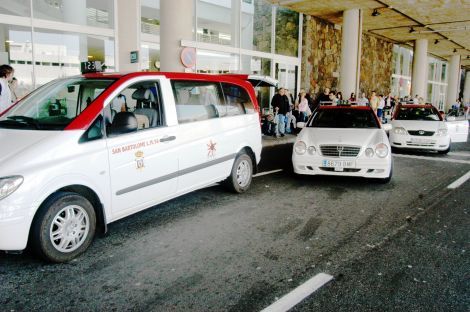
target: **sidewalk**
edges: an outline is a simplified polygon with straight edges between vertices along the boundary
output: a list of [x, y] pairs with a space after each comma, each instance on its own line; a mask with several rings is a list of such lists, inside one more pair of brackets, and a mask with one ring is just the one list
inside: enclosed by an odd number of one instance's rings
[[273, 146], [285, 144], [292, 144], [294, 143], [296, 139], [296, 135], [294, 134], [287, 134], [283, 137], [279, 137], [277, 138], [273, 136], [262, 135], [262, 144], [263, 148]]

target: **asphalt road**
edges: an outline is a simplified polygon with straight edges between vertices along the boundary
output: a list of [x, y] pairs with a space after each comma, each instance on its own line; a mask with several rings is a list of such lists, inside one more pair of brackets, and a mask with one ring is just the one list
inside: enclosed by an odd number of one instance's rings
[[110, 225], [108, 235], [97, 238], [85, 254], [68, 264], [45, 264], [27, 252], [21, 255], [0, 255], [0, 311], [7, 311], [241, 311], [260, 311], [316, 274], [323, 272], [335, 276], [333, 280], [294, 308], [298, 311], [468, 311], [470, 304], [469, 245], [470, 181], [452, 191], [447, 186], [470, 170], [470, 143], [455, 145], [450, 155], [407, 154], [394, 157], [394, 177], [389, 184], [382, 185], [364, 179], [296, 176], [291, 171], [290, 156], [292, 145], [287, 144], [264, 149], [260, 171], [284, 170], [254, 178], [252, 188], [242, 196], [229, 193], [219, 186], [210, 187], [170, 201]]

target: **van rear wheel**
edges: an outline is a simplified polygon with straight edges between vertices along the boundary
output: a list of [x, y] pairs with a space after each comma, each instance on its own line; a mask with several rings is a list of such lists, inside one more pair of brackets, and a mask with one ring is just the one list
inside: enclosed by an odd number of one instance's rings
[[230, 176], [224, 181], [224, 183], [228, 189], [234, 192], [238, 193], [242, 193], [246, 191], [250, 187], [252, 179], [253, 173], [253, 163], [251, 157], [245, 153], [242, 153], [237, 156], [233, 165]]
[[41, 207], [34, 221], [31, 232], [31, 240], [34, 251], [41, 257], [49, 261], [58, 263], [70, 261], [85, 251], [93, 240], [96, 228], [96, 216], [95, 211], [91, 203], [85, 198], [79, 194], [68, 192], [60, 192], [50, 197]]

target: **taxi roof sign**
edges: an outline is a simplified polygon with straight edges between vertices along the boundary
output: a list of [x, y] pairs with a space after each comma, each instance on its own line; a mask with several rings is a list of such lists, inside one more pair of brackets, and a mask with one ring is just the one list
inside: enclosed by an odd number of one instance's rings
[[102, 65], [100, 61], [89, 61], [85, 62], [82, 62], [81, 65], [81, 74], [90, 73], [102, 72]]

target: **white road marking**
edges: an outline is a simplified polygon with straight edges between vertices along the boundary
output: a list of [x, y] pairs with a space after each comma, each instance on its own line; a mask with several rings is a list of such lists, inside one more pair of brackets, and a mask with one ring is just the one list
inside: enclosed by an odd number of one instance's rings
[[448, 155], [453, 156], [459, 156], [470, 157], [470, 152], [449, 152]]
[[452, 183], [446, 188], [451, 189], [455, 189], [457, 188], [467, 181], [470, 177], [470, 171], [467, 172], [467, 173]]
[[453, 163], [470, 164], [470, 161], [466, 160], [462, 160], [447, 158], [433, 157], [423, 156], [413, 155], [397, 154], [393, 154], [394, 157], [406, 158], [417, 159], [430, 160], [435, 161], [448, 162]]
[[323, 273], [319, 273], [309, 280], [296, 288], [291, 292], [278, 300], [271, 305], [262, 310], [261, 312], [283, 312], [287, 311], [309, 296], [314, 292], [333, 279], [333, 276]]
[[278, 172], [283, 171], [283, 169], [277, 169], [275, 170], [263, 172], [253, 175], [253, 177], [257, 177], [270, 174]]

